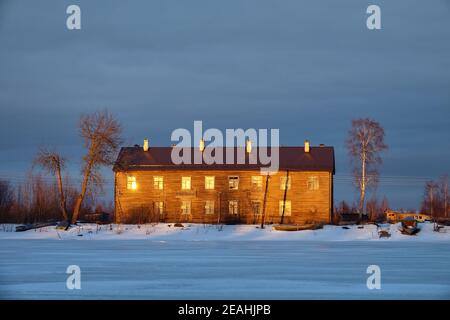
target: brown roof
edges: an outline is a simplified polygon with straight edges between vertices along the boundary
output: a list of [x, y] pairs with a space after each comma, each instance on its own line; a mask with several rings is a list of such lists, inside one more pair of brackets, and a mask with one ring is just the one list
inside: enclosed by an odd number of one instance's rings
[[[250, 164], [246, 158], [246, 164], [207, 164], [203, 162], [202, 164], [174, 164], [171, 159], [172, 147], [150, 147], [148, 151], [144, 151], [140, 146], [133, 147], [122, 147], [116, 162], [113, 168], [114, 171], [143, 170], [159, 170], [163, 169], [180, 170], [254, 170], [269, 166], [263, 165], [259, 162], [259, 156], [257, 164]], [[333, 147], [311, 147], [309, 153], [305, 153], [303, 147], [283, 146], [279, 148], [279, 170], [307, 171], [329, 171], [334, 173], [335, 168], [334, 151]], [[194, 152], [199, 152], [198, 148], [186, 148], [190, 150], [192, 162], [194, 158]], [[224, 162], [226, 158], [226, 151], [224, 147], [223, 152]], [[236, 160], [237, 147], [234, 150]], [[258, 148], [253, 148], [254, 152], [258, 152]], [[238, 147], [244, 149], [244, 147]]]

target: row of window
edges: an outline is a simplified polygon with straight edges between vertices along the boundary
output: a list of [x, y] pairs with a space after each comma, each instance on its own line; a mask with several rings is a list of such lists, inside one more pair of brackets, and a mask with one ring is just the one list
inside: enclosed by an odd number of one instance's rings
[[[282, 215], [283, 213], [283, 208], [284, 206], [284, 215], [289, 216], [291, 215], [291, 200], [284, 201], [279, 201], [279, 214]], [[239, 215], [239, 204], [238, 200], [231, 200], [227, 202], [229, 208], [228, 213], [234, 215]], [[253, 214], [258, 215], [262, 214], [262, 204], [260, 200], [255, 200], [251, 202]], [[205, 214], [214, 214], [214, 209], [215, 203], [214, 199], [205, 201], [204, 210]], [[181, 205], [180, 209], [182, 214], [191, 214], [191, 201], [181, 201]], [[164, 202], [160, 201], [156, 201], [154, 204], [154, 209], [155, 213], [160, 214], [164, 214]]]
[[[319, 180], [317, 176], [310, 176], [307, 180], [307, 186], [308, 190], [319, 190]], [[228, 179], [229, 190], [239, 190], [239, 176], [229, 176]], [[164, 176], [153, 176], [153, 183], [154, 189], [160, 190], [164, 189]], [[205, 180], [204, 185], [206, 190], [215, 190], [215, 176], [205, 176]], [[182, 176], [181, 179], [181, 190], [191, 190], [191, 176]], [[291, 181], [290, 176], [287, 180], [285, 175], [280, 178], [280, 190], [291, 189]], [[262, 176], [252, 176], [251, 179], [252, 188], [257, 189], [262, 189]], [[128, 176], [127, 184], [127, 188], [131, 190], [137, 190], [136, 177], [132, 176]]]

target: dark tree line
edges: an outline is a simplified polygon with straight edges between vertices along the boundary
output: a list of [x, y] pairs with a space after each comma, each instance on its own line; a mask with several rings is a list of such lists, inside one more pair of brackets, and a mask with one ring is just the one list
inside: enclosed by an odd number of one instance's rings
[[[385, 195], [380, 201], [376, 196], [373, 196], [365, 202], [365, 211], [367, 215], [367, 220], [371, 222], [380, 222], [385, 220], [385, 211], [390, 209], [388, 200]], [[334, 208], [334, 222], [338, 223], [340, 218], [343, 214], [354, 213], [359, 213], [360, 207], [360, 203], [355, 203], [349, 204], [345, 201], [341, 201]]]
[[[52, 219], [61, 220], [61, 210], [59, 202], [58, 189], [57, 184], [48, 180], [39, 174], [29, 174], [24, 181], [16, 185], [12, 185], [10, 182], [3, 180], [0, 181], [0, 223], [26, 223], [43, 222]], [[73, 206], [76, 189], [71, 186], [69, 179], [65, 179], [64, 188], [66, 191], [69, 209]], [[92, 204], [92, 200], [86, 202], [84, 209], [85, 212], [90, 211]]]
[[[61, 211], [58, 182], [56, 181], [50, 181], [39, 174], [29, 174], [24, 181], [18, 184], [14, 185], [5, 180], [0, 180], [0, 223], [26, 223], [43, 222], [54, 219], [59, 221], [63, 219]], [[113, 207], [112, 203], [99, 203], [98, 199], [93, 195], [89, 194], [84, 201], [80, 211], [80, 219], [86, 214], [94, 212], [113, 212]], [[68, 177], [62, 179], [62, 181], [67, 201], [66, 206], [69, 213], [73, 210], [78, 194], [78, 190]]]

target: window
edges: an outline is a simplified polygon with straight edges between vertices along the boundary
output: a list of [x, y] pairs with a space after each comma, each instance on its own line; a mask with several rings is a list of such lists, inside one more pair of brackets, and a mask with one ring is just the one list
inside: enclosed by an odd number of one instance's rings
[[252, 188], [257, 189], [262, 189], [262, 176], [252, 176], [251, 179]]
[[317, 176], [310, 176], [312, 177], [308, 177], [307, 183], [307, 187], [309, 191], [318, 190], [319, 188], [319, 180]]
[[261, 201], [257, 200], [253, 200], [255, 201], [252, 201], [252, 208], [253, 214], [257, 216], [260, 215], [261, 215]]
[[135, 190], [137, 189], [136, 178], [137, 177], [132, 176], [128, 176], [127, 179], [127, 189], [131, 190]]
[[209, 190], [213, 190], [215, 187], [215, 177], [213, 176], [205, 176], [205, 189]]
[[[291, 201], [289, 200], [287, 200], [285, 205], [285, 209], [284, 214], [286, 216], [291, 216]], [[279, 215], [281, 216], [283, 213], [283, 207], [284, 201], [279, 201]]]
[[237, 176], [230, 176], [229, 179], [229, 189], [232, 190], [238, 190], [239, 184], [239, 177]]
[[182, 190], [190, 190], [191, 188], [191, 177], [182, 177]]
[[191, 214], [191, 201], [182, 201], [181, 204], [181, 213], [184, 214]]
[[163, 190], [164, 185], [164, 181], [162, 176], [154, 176], [154, 189], [161, 190]]
[[205, 214], [214, 214], [214, 201], [212, 200], [207, 200], [205, 203]]
[[237, 215], [238, 213], [238, 201], [236, 200], [230, 200], [229, 203], [229, 214]]
[[[287, 177], [285, 176], [281, 176], [280, 179], [280, 190], [285, 190], [286, 186], [286, 179]], [[291, 179], [289, 176], [287, 180], [287, 189], [290, 190], [291, 186]]]
[[154, 213], [159, 215], [163, 215], [164, 211], [164, 203], [161, 201], [158, 201], [154, 202]]

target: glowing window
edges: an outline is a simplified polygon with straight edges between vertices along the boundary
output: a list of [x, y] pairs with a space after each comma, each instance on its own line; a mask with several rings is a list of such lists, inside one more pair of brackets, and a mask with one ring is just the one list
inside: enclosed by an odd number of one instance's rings
[[[287, 216], [291, 216], [291, 201], [289, 200], [288, 199], [285, 203], [284, 215]], [[279, 201], [279, 215], [281, 216], [283, 213], [284, 201]]]
[[154, 189], [161, 190], [163, 190], [164, 186], [164, 180], [162, 176], [154, 176], [153, 181], [154, 179]]
[[280, 179], [280, 190], [285, 190], [286, 188], [286, 178], [287, 180], [287, 189], [289, 190], [291, 187], [291, 179], [292, 178], [288, 177], [288, 180], [286, 176], [281, 176]]
[[128, 176], [127, 179], [127, 189], [131, 190], [135, 190], [137, 189], [136, 178], [137, 177], [132, 176]]
[[215, 177], [213, 176], [205, 176], [205, 189], [209, 190], [213, 190], [215, 187]]
[[191, 214], [191, 201], [182, 201], [181, 204], [181, 213], [184, 214]]
[[262, 176], [252, 176], [251, 179], [252, 188], [257, 189], [262, 189]]
[[182, 190], [190, 190], [191, 188], [191, 177], [182, 177]]

